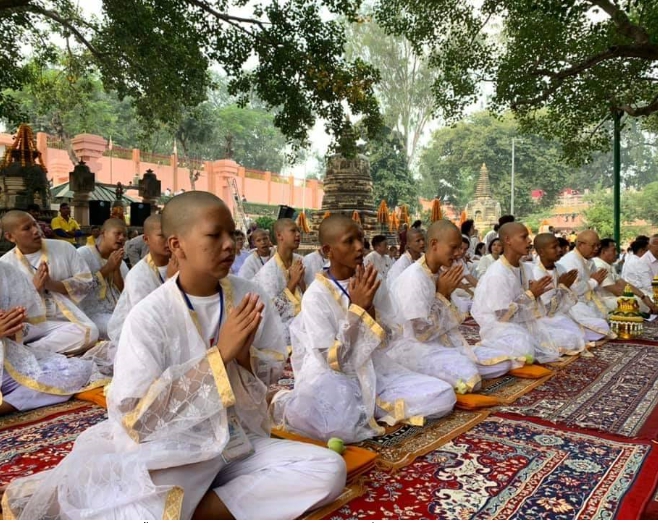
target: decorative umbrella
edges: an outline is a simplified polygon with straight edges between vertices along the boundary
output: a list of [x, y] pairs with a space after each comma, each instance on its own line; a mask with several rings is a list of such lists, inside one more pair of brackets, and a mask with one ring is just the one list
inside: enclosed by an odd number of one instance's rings
[[302, 232], [306, 234], [310, 232], [310, 228], [308, 224], [306, 216], [304, 211], [302, 211], [299, 215], [297, 219], [297, 224], [301, 231]]
[[323, 216], [323, 220], [329, 217], [330, 215], [331, 217], [331, 213], [330, 211], [326, 211]]
[[468, 219], [467, 216], [466, 210], [464, 210], [461, 212], [460, 219], [460, 226]]
[[400, 214], [399, 223], [405, 223], [410, 226], [410, 220], [408, 207], [406, 204], [402, 204], [400, 208]]
[[361, 224], [361, 220], [360, 215], [358, 211], [354, 210], [352, 214], [352, 220], [360, 224]]
[[385, 200], [382, 200], [378, 208], [377, 215], [377, 217], [378, 223], [382, 224], [386, 224], [389, 220], [389, 210]]
[[389, 213], [389, 231], [391, 232], [395, 232], [399, 228], [400, 222], [395, 212], [393, 211]]
[[430, 220], [432, 223], [434, 222], [442, 219], [441, 204], [440, 200], [436, 198], [432, 200], [431, 205], [431, 213]]

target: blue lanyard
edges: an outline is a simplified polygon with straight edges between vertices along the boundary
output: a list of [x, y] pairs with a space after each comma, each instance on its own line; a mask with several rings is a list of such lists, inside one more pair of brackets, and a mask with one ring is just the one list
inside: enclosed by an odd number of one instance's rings
[[348, 298], [348, 300], [351, 305], [351, 299], [349, 294], [347, 291], [331, 274], [328, 269], [326, 271], [327, 275], [331, 280], [340, 290], [344, 296]]
[[[162, 276], [158, 267], [156, 267], [156, 272], [158, 277], [162, 284], [166, 283]], [[185, 296], [186, 298], [188, 297], [186, 296]], [[189, 298], [188, 301], [189, 303]]]
[[[210, 341], [211, 348], [216, 340], [217, 343], [219, 340], [219, 332], [221, 328], [224, 312], [224, 305], [223, 290], [220, 284], [219, 288], [220, 308], [219, 320], [216, 337], [212, 338]], [[177, 278], [176, 283], [179, 289], [182, 294], [187, 306], [190, 311], [194, 312], [194, 308], [187, 294], [183, 290], [178, 279]]]

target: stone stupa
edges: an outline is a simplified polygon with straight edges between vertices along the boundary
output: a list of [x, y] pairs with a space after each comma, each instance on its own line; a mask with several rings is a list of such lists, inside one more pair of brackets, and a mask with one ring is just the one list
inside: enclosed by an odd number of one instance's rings
[[337, 153], [327, 158], [326, 175], [324, 179], [324, 193], [321, 210], [313, 214], [311, 229], [317, 233], [320, 223], [326, 214], [343, 214], [350, 217], [357, 211], [366, 236], [371, 238], [378, 230], [377, 214], [373, 194], [373, 183], [370, 171], [370, 163], [366, 156], [356, 152], [354, 132], [350, 128], [341, 138]]
[[493, 225], [497, 223], [501, 215], [501, 204], [492, 197], [491, 189], [487, 167], [484, 163], [480, 170], [480, 175], [476, 187], [475, 195], [474, 199], [467, 204], [466, 209], [467, 218], [475, 220], [475, 228], [481, 232], [488, 231]]

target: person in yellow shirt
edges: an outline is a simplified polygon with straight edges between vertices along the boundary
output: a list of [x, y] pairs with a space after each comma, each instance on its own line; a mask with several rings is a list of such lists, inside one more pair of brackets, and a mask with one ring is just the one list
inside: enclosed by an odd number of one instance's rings
[[95, 246], [97, 241], [100, 236], [101, 231], [101, 227], [97, 225], [93, 225], [90, 229], [91, 234], [87, 238], [86, 246]]
[[51, 227], [55, 235], [56, 239], [64, 240], [75, 245], [76, 241], [75, 238], [82, 235], [79, 224], [70, 216], [71, 212], [70, 207], [68, 203], [61, 203], [59, 216], [52, 219], [51, 223]]

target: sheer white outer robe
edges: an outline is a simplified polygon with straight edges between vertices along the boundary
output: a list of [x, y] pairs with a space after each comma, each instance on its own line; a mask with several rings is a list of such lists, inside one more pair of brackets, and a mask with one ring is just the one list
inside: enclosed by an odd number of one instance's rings
[[25, 274], [9, 264], [0, 261], [0, 310], [7, 311], [17, 306], [26, 307], [27, 322], [23, 331], [15, 336], [15, 340], [4, 338], [0, 338], [0, 405], [5, 401], [20, 411], [28, 410], [65, 401], [73, 394], [83, 389], [88, 383], [93, 371], [93, 364], [74, 358], [68, 358], [50, 351], [27, 346], [22, 343], [25, 334], [33, 327], [46, 321], [45, 308], [32, 282]]
[[533, 265], [533, 280], [538, 280], [549, 275], [552, 279], [552, 288], [540, 296], [543, 307], [543, 315], [541, 322], [554, 333], [553, 337], [559, 336], [561, 354], [573, 355], [582, 352], [586, 346], [584, 329], [569, 316], [569, 311], [578, 301], [577, 295], [569, 288], [559, 283], [559, 277], [563, 274], [557, 265], [553, 270], [546, 269], [539, 259]]
[[[100, 253], [96, 247], [85, 246], [77, 250], [92, 271], [94, 285], [92, 290], [81, 303], [81, 307], [86, 314], [92, 319], [98, 328], [100, 339], [108, 339], [108, 324], [122, 292], [115, 285], [111, 277], [106, 279], [100, 272], [107, 261], [101, 257]], [[125, 284], [125, 279], [129, 271], [128, 267], [124, 261], [121, 261], [120, 271]]]
[[[386, 354], [390, 332], [386, 331], [380, 318], [393, 317], [392, 307], [383, 281], [375, 297], [374, 304], [379, 322], [375, 321], [366, 311], [351, 303], [333, 281], [320, 274], [304, 294], [301, 312], [292, 323], [290, 329], [293, 347], [291, 360], [295, 377], [294, 391], [279, 391], [273, 398], [271, 410], [275, 424], [316, 439], [325, 440], [336, 436], [347, 442], [357, 442], [382, 433], [384, 429], [375, 422], [376, 418], [390, 425], [403, 421], [413, 424], [422, 424], [425, 417], [440, 417], [450, 412], [457, 400], [449, 383], [428, 376], [415, 373], [396, 363]], [[348, 281], [338, 282], [347, 290]]]
[[249, 280], [253, 279], [256, 274], [262, 269], [266, 263], [270, 260], [271, 256], [264, 257], [260, 257], [254, 249], [251, 255], [247, 257], [247, 258], [242, 265], [238, 273], [239, 277]]
[[[174, 277], [133, 307], [124, 324], [115, 361], [115, 377], [108, 392], [108, 420], [89, 429], [79, 436], [72, 451], [55, 469], [14, 481], [7, 489], [3, 503], [16, 517], [27, 519], [59, 518], [74, 519], [188, 519], [225, 464], [222, 454], [229, 442], [229, 415], [247, 434], [265, 437], [269, 434], [266, 399], [267, 386], [277, 380], [283, 369], [286, 355], [279, 319], [267, 302], [252, 350], [252, 374], [233, 361], [225, 366], [216, 346], [209, 349], [199, 333], [195, 314], [189, 311]], [[247, 292], [263, 292], [250, 282], [230, 276], [221, 281], [225, 305], [224, 322], [233, 306], [237, 306]]]
[[317, 274], [330, 266], [330, 261], [322, 256], [320, 252], [317, 249], [312, 252], [304, 256], [303, 261], [305, 272], [305, 282], [307, 289], [314, 280]]
[[460, 393], [466, 393], [478, 388], [482, 377], [489, 378], [496, 377], [506, 373], [512, 368], [522, 366], [526, 360], [523, 355], [515, 355], [506, 350], [481, 344], [471, 348], [458, 329], [464, 318], [456, 305], [442, 295], [436, 292], [436, 282], [438, 275], [432, 274], [423, 256], [400, 275], [393, 287], [392, 298], [396, 305], [396, 323], [402, 327], [403, 337], [392, 343], [389, 354], [399, 362], [416, 371], [434, 376], [448, 382]]
[[406, 252], [397, 259], [388, 272], [386, 280], [386, 284], [388, 288], [390, 294], [392, 294], [393, 286], [394, 283], [401, 274], [410, 266], [414, 263], [410, 253]]
[[586, 260], [576, 248], [561, 258], [557, 265], [561, 272], [567, 272], [574, 269], [578, 271], [578, 276], [571, 289], [578, 297], [578, 302], [570, 310], [570, 316], [585, 329], [586, 341], [595, 341], [607, 336], [616, 337], [609, 327], [607, 320], [608, 311], [599, 294], [600, 290], [598, 282], [590, 277], [596, 270], [593, 260]]
[[374, 250], [364, 257], [364, 266], [367, 266], [371, 264], [374, 265], [380, 277], [385, 280], [387, 276], [389, 270], [393, 263], [389, 255], [381, 255]]
[[[272, 302], [275, 310], [280, 316], [284, 326], [284, 332], [286, 340], [286, 345], [290, 344], [289, 326], [293, 319], [301, 311], [302, 293], [298, 286], [293, 294], [287, 287], [289, 279], [289, 272], [286, 268], [279, 254], [275, 253], [256, 275], [253, 280], [257, 284], [263, 289]], [[301, 255], [293, 254], [293, 263], [302, 260]]]
[[543, 326], [541, 320], [544, 315], [542, 302], [536, 299], [529, 290], [529, 281], [533, 279], [533, 265], [521, 263], [519, 267], [513, 267], [502, 254], [498, 259], [487, 271], [476, 287], [473, 306], [471, 313], [479, 325], [483, 345], [506, 351], [512, 357], [528, 356], [541, 363], [556, 361], [561, 355], [559, 339], [553, 338], [560, 335]]
[[[615, 310], [618, 305], [618, 296], [605, 289], [605, 287], [613, 285], [621, 279], [621, 277], [618, 273], [616, 267], [613, 265], [609, 264], [600, 258], [597, 257], [593, 259], [596, 269], [604, 269], [608, 271], [606, 278], [600, 286], [599, 295], [609, 312]], [[642, 312], [649, 312], [649, 308], [636, 296], [635, 298]], [[648, 294], [651, 298], [652, 293]]]
[[[79, 327], [72, 333], [69, 328], [55, 350], [59, 352], [72, 352], [93, 346], [97, 341], [99, 334], [98, 329], [95, 324], [83, 311], [80, 306], [83, 299], [93, 290], [93, 280], [89, 267], [71, 244], [58, 240], [43, 239], [40, 260], [48, 264], [50, 277], [54, 280], [62, 282], [67, 291], [66, 295], [54, 292], [43, 291], [39, 294], [44, 307], [47, 321], [70, 322]], [[16, 246], [3, 256], [0, 260], [9, 264], [20, 270], [32, 281], [36, 271]]]

